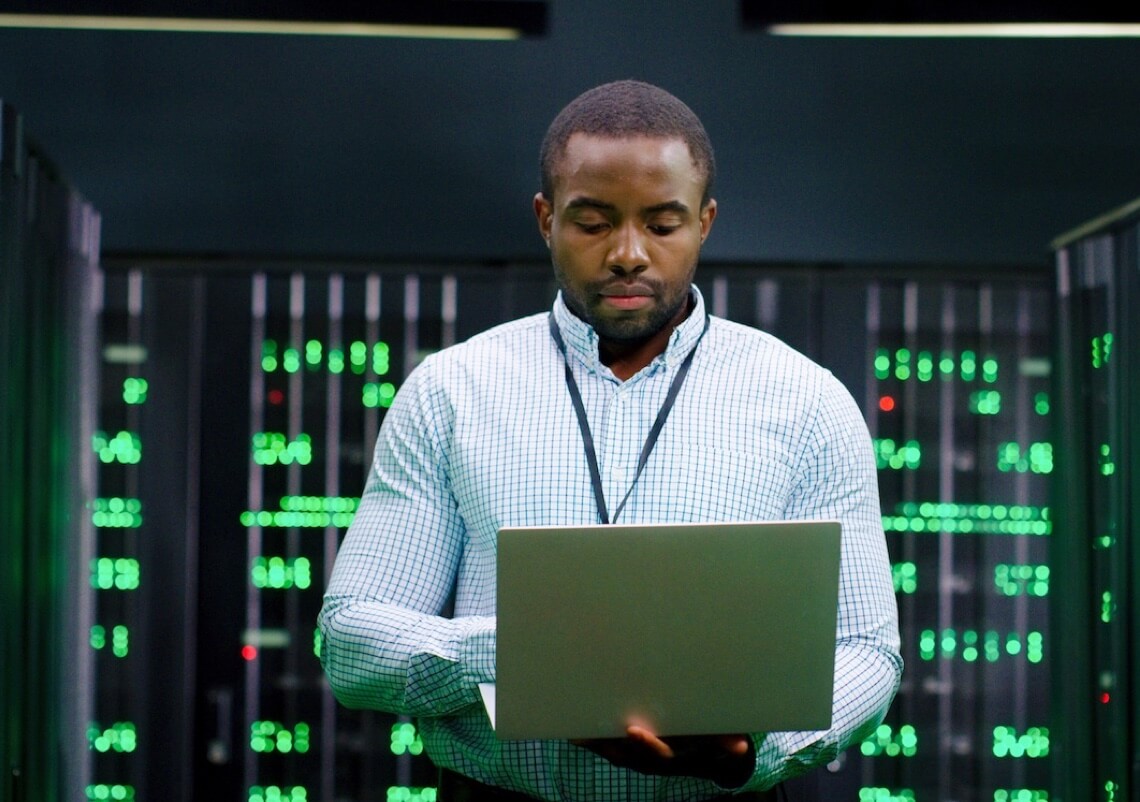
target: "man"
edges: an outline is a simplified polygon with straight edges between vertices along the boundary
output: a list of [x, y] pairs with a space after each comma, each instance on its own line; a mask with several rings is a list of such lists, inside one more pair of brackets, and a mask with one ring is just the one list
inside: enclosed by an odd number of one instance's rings
[[[321, 615], [323, 664], [337, 699], [347, 705], [416, 716], [428, 754], [442, 769], [440, 800], [625, 800], [776, 799], [777, 783], [825, 762], [878, 726], [897, 688], [901, 670], [895, 602], [880, 516], [874, 461], [867, 429], [853, 400], [831, 374], [765, 333], [710, 316], [693, 280], [700, 249], [716, 218], [714, 154], [702, 124], [685, 104], [656, 86], [621, 80], [592, 89], [569, 104], [553, 122], [542, 145], [542, 187], [533, 204], [561, 289], [551, 312], [510, 322], [429, 357], [409, 377], [384, 420], [359, 510], [338, 554]], [[627, 738], [589, 742], [495, 740], [476, 686], [495, 679], [495, 536], [502, 526], [623, 522], [627, 523], [829, 518], [844, 524], [831, 730], [670, 738], [631, 726]], [[439, 617], [453, 593], [454, 616]]]

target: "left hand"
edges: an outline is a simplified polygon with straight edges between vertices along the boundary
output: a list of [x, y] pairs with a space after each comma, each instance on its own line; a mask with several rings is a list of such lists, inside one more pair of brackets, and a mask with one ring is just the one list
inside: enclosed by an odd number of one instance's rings
[[578, 740], [573, 743], [590, 750], [617, 766], [645, 774], [693, 776], [711, 780], [726, 788], [739, 787], [752, 776], [755, 759], [752, 739], [746, 734], [660, 737], [642, 726], [633, 725], [626, 729], [626, 738]]

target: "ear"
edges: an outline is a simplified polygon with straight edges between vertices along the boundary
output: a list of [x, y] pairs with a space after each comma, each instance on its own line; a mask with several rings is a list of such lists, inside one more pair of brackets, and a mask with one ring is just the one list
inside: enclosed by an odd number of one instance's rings
[[710, 198], [701, 210], [700, 215], [700, 236], [702, 245], [710, 232], [717, 213], [717, 204], [715, 200]]
[[540, 233], [549, 248], [552, 229], [553, 219], [553, 207], [551, 203], [542, 192], [538, 192], [534, 197], [533, 202], [533, 206]]

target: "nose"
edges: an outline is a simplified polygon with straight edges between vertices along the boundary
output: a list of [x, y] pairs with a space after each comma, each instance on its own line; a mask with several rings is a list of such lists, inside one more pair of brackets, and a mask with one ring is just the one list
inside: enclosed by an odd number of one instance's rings
[[614, 229], [612, 246], [607, 255], [607, 268], [615, 274], [640, 273], [647, 269], [649, 260], [648, 252], [646, 246], [646, 234], [637, 223], [627, 223]]

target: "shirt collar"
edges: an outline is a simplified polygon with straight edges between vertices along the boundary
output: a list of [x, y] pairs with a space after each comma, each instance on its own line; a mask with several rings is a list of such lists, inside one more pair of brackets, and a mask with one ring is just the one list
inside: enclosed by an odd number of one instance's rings
[[[561, 290], [554, 301], [552, 313], [565, 343], [568, 354], [574, 354], [586, 367], [595, 372], [606, 370], [599, 360], [597, 332], [591, 326], [572, 313], [565, 304]], [[699, 340], [705, 328], [706, 309], [703, 297], [695, 283], [689, 290], [694, 304], [691, 313], [673, 332], [665, 351], [652, 362], [650, 366], [662, 363], [671, 367], [681, 363]]]

